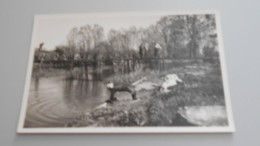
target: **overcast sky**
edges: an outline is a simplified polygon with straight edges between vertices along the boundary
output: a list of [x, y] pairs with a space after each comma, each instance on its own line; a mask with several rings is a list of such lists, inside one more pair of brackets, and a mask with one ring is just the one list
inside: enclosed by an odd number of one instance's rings
[[79, 27], [88, 24], [92, 25], [97, 24], [101, 25], [104, 29], [106, 35], [110, 29], [119, 29], [123, 28], [126, 29], [132, 26], [141, 27], [145, 28], [152, 24], [155, 24], [160, 18], [163, 14], [147, 14], [139, 13], [141, 14], [135, 13], [127, 13], [123, 14], [117, 13], [108, 14], [102, 13], [104, 14], [90, 14], [84, 15], [86, 14], [74, 15], [40, 15], [37, 20], [36, 27], [35, 27], [33, 47], [38, 47], [41, 42], [44, 42], [44, 48], [47, 50], [53, 50], [58, 45], [66, 44], [67, 35], [73, 27]]

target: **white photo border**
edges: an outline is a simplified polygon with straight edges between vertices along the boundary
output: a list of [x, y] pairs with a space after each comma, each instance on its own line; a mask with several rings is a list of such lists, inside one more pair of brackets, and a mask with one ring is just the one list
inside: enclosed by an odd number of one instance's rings
[[[223, 39], [221, 25], [220, 12], [216, 10], [197, 10], [193, 11], [189, 11], [165, 12], [160, 11], [156, 12], [127, 12], [105, 13], [98, 13], [76, 14], [58, 14], [36, 15], [34, 17], [32, 36], [30, 50], [26, 76], [24, 91], [21, 107], [19, 119], [17, 129], [17, 133], [20, 134], [67, 134], [72, 133], [79, 134], [98, 133], [102, 134], [125, 133], [231, 133], [235, 132], [235, 129], [233, 115], [228, 81], [227, 70], [224, 49], [223, 43]], [[149, 16], [154, 15], [182, 15], [205, 14], [215, 14], [216, 24], [217, 37], [219, 45], [219, 53], [220, 59], [223, 84], [225, 99], [226, 109], [228, 120], [228, 126], [216, 127], [96, 127], [80, 127], [66, 128], [68, 127], [60, 128], [24, 128], [25, 119], [28, 100], [29, 91], [33, 65], [34, 47], [35, 38], [38, 27], [39, 20], [44, 19], [52, 18], [53, 19], [57, 18], [72, 17], [77, 17], [90, 15], [95, 16], [109, 16], [113, 15], [124, 16], [137, 16], [141, 14]]]

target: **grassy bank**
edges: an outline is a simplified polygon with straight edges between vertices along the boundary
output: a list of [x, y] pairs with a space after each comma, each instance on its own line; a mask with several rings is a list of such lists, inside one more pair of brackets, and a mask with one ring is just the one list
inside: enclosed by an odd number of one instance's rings
[[[129, 103], [125, 103], [109, 106], [103, 108], [95, 109], [88, 113], [82, 113], [82, 115], [76, 117], [68, 122], [65, 126], [72, 127], [95, 126], [101, 127], [106, 126], [162, 126], [179, 125], [180, 117], [178, 113], [178, 108], [186, 106], [195, 106], [200, 105], [204, 106], [209, 105], [224, 105], [224, 96], [221, 77], [220, 66], [211, 64], [200, 63], [196, 63], [184, 66], [174, 67], [170, 70], [160, 72], [151, 70], [134, 72], [126, 75], [118, 75], [110, 77], [106, 79], [107, 82], [111, 81], [117, 84], [129, 84], [143, 77], [147, 77], [147, 81], [159, 84], [162, 82], [161, 77], [167, 74], [176, 73], [183, 81], [183, 83], [178, 85], [171, 89], [171, 91], [167, 93], [162, 93], [156, 90], [142, 91], [138, 92], [137, 96], [140, 100], [136, 102], [129, 101]], [[181, 122], [185, 124], [185, 121]]]

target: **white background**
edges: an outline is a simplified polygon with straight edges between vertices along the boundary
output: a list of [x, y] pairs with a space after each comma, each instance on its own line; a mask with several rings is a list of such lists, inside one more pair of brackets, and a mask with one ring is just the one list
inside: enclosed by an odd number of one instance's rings
[[[97, 0], [93, 1], [87, 0], [82, 1], [78, 0], [68, 1], [49, 0], [41, 1], [40, 0], [6, 1], [0, 0], [0, 7], [0, 99], [0, 145], [7, 146], [11, 145], [28, 146], [40, 146], [53, 145], [57, 146], [86, 145], [100, 145], [113, 146], [120, 145], [129, 146], [136, 145], [147, 146], [160, 145], [165, 146], [169, 145], [184, 146], [242, 146], [246, 145], [250, 146], [259, 145], [260, 116], [260, 64], [260, 49], [259, 45], [260, 39], [260, 12], [259, 8], [260, 4], [258, 0], [237, 1], [231, 0], [217, 0], [213, 1], [207, 0], [167, 0]], [[220, 10], [222, 17], [222, 28], [229, 80], [232, 103], [236, 128], [236, 133], [232, 134], [133, 134], [121, 135], [123, 134], [104, 135], [100, 134], [90, 135], [17, 135], [16, 131], [22, 98], [31, 38], [33, 18], [33, 14], [73, 13], [102, 12], [141, 11], [167, 11], [190, 10], [200, 10], [198, 9], [216, 10]]]

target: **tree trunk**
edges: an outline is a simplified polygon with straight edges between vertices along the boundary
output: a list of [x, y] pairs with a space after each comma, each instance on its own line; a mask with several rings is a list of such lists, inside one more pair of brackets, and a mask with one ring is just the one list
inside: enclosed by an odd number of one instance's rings
[[191, 36], [191, 40], [190, 44], [189, 48], [190, 46], [189, 50], [190, 48], [189, 53], [189, 57], [191, 58], [195, 58], [195, 54], [196, 46], [195, 37], [193, 36]]

